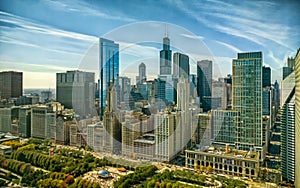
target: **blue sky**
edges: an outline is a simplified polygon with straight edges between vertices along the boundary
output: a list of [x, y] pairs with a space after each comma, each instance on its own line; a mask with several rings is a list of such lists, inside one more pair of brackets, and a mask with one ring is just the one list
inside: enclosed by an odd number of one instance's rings
[[[24, 88], [55, 88], [55, 73], [74, 69], [90, 63], [93, 69], [97, 68], [97, 46], [98, 36], [104, 36], [116, 40], [121, 43], [122, 48], [120, 60], [121, 66], [121, 73], [134, 78], [139, 63], [145, 60], [147, 67], [147, 72], [150, 78], [156, 76], [158, 69], [158, 53], [164, 33], [164, 24], [168, 26], [173, 51], [179, 50], [190, 55], [191, 59], [196, 61], [205, 58], [212, 58], [216, 65], [215, 76], [224, 76], [231, 72], [231, 60], [236, 57], [236, 52], [253, 51], [262, 51], [264, 56], [264, 64], [272, 68], [273, 80], [281, 80], [281, 69], [285, 64], [287, 56], [294, 56], [300, 45], [300, 3], [296, 1], [221, 1], [217, 0], [189, 1], [136, 1], [91, 1], [67, 0], [63, 1], [41, 0], [30, 0], [22, 1], [0, 0], [0, 70], [16, 70], [24, 72]], [[129, 38], [140, 37], [141, 32], [143, 41], [136, 41]], [[152, 27], [144, 26], [157, 23], [159, 27]], [[145, 39], [148, 35], [150, 39], [145, 46]], [[207, 56], [203, 55], [203, 51], [209, 52]], [[198, 56], [193, 52], [199, 50]], [[196, 42], [188, 43], [191, 39]], [[135, 45], [129, 44], [135, 41]]]

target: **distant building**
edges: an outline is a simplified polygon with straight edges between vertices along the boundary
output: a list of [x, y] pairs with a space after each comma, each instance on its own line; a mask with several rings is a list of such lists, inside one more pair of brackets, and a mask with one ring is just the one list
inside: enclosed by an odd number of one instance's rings
[[163, 39], [163, 48], [160, 52], [160, 74], [158, 75], [171, 75], [171, 71], [172, 65], [171, 67], [172, 61], [171, 63], [172, 51], [170, 49], [170, 40], [167, 35], [167, 32], [165, 36]]
[[203, 107], [203, 98], [206, 96], [207, 97], [211, 97], [212, 95], [212, 61], [208, 60], [197, 61], [197, 89], [198, 97], [200, 98], [200, 102], [202, 105], [199, 107]]
[[77, 125], [77, 124], [74, 118], [74, 114], [73, 111], [69, 110], [65, 110], [62, 114], [58, 115], [58, 116], [56, 119], [55, 138], [54, 142], [58, 144], [67, 145], [71, 144], [70, 143], [70, 126], [73, 125]]
[[283, 67], [282, 72], [282, 80], [283, 80], [293, 72], [293, 69], [289, 67]]
[[138, 68], [139, 68], [139, 74], [136, 79], [136, 84], [145, 82], [147, 78], [146, 77], [146, 65], [143, 63], [141, 63]]
[[[240, 122], [236, 128], [237, 132], [236, 149], [249, 151], [253, 149], [260, 152], [264, 151], [262, 143], [262, 77], [262, 52], [249, 52], [247, 53], [238, 53], [238, 58], [232, 60], [233, 81], [233, 110], [238, 111], [240, 115]], [[262, 153], [259, 154], [263, 159]]]
[[173, 54], [173, 77], [178, 78], [182, 77], [187, 78], [189, 78], [190, 72], [189, 59], [188, 55], [183, 54], [178, 52], [177, 52]]
[[271, 115], [272, 101], [272, 91], [271, 87], [267, 86], [263, 88], [262, 89], [262, 115], [265, 116], [269, 116]]
[[16, 98], [20, 96], [22, 96], [23, 90], [23, 73], [21, 72], [7, 71], [3, 71], [5, 72], [0, 72], [0, 99]]
[[89, 72], [77, 71], [68, 71], [65, 73], [56, 73], [56, 100], [63, 104], [66, 108], [70, 109], [74, 109], [75, 113], [81, 116], [91, 116], [96, 114], [95, 105], [94, 91], [95, 87], [94, 86], [94, 82], [95, 78], [94, 73]]
[[52, 98], [52, 93], [49, 89], [49, 91], [42, 91], [41, 94], [40, 98], [40, 102], [44, 103], [49, 102]]
[[100, 105], [99, 103], [100, 111], [100, 119], [102, 119], [104, 112], [106, 104], [106, 96], [107, 92], [110, 82], [116, 83], [115, 82], [117, 81], [119, 74], [119, 44], [118, 44], [113, 41], [107, 39], [101, 38], [99, 40], [99, 61], [100, 65], [98, 66], [100, 67], [99, 74], [100, 78], [99, 79], [100, 83], [99, 84], [99, 97]]
[[212, 84], [212, 97], [215, 98], [219, 98], [221, 100], [219, 104], [212, 105], [211, 108], [212, 109], [218, 109], [216, 108], [222, 109], [226, 109], [228, 104], [227, 103], [228, 99], [226, 98], [228, 97], [227, 90], [228, 88], [226, 82], [225, 84], [225, 79], [219, 78], [218, 81], [213, 81]]

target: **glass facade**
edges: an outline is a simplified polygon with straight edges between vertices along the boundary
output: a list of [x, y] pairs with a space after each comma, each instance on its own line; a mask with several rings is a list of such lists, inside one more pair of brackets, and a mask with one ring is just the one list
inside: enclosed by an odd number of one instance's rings
[[236, 134], [236, 148], [240, 150], [248, 150], [263, 146], [262, 145], [262, 52], [251, 52], [249, 53], [238, 53], [238, 59], [234, 59], [232, 63], [233, 79], [233, 109], [240, 113], [240, 122], [237, 127]]
[[114, 82], [117, 81], [117, 77], [119, 76], [119, 44], [113, 42], [113, 41], [102, 38], [100, 38], [99, 41], [99, 53], [100, 65], [99, 69], [100, 75], [99, 81], [100, 79], [100, 88], [99, 97], [100, 105], [99, 103], [100, 111], [100, 115], [102, 118], [104, 110], [104, 109], [106, 105], [106, 94], [108, 86], [110, 81]]

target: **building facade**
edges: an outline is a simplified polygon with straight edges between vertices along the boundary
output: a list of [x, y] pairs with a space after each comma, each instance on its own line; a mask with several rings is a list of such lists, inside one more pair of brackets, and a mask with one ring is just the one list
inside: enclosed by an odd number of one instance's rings
[[232, 74], [233, 82], [233, 110], [239, 111], [240, 117], [240, 122], [235, 130], [237, 131], [236, 138], [236, 148], [239, 150], [244, 150], [248, 151], [252, 148], [258, 151], [263, 151], [262, 144], [262, 52], [250, 52], [248, 53], [238, 53], [237, 59], [233, 59], [232, 63], [232, 67], [233, 75]]
[[56, 100], [63, 104], [65, 108], [74, 109], [75, 113], [81, 116], [90, 116], [96, 114], [95, 103], [95, 95], [94, 97], [95, 90], [95, 86], [94, 82], [95, 78], [94, 73], [89, 72], [77, 71], [68, 71], [65, 73], [56, 73]]
[[22, 96], [23, 90], [23, 74], [22, 72], [8, 71], [3, 71], [5, 72], [0, 72], [0, 99], [16, 98], [17, 97]]
[[45, 106], [37, 106], [31, 108], [31, 137], [35, 138], [44, 139], [50, 139], [52, 138], [52, 134], [50, 133], [54, 133], [50, 130], [55, 130], [56, 124], [56, 114], [49, 107]]
[[[197, 91], [200, 102], [202, 104], [202, 103], [204, 96], [209, 97], [213, 96], [212, 95], [212, 61], [208, 60], [197, 61]], [[202, 106], [204, 105], [200, 105], [200, 107], [204, 107]]]

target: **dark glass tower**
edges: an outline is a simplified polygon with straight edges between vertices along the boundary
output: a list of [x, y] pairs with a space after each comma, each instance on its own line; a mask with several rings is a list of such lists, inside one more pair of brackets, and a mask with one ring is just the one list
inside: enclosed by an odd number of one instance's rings
[[163, 38], [163, 50], [160, 51], [160, 75], [171, 75], [171, 59], [172, 51], [170, 49], [170, 40], [167, 35]]
[[[200, 99], [200, 101], [203, 105], [203, 101], [204, 97], [211, 97], [212, 95], [212, 61], [208, 60], [197, 61], [197, 92]], [[203, 107], [202, 104], [201, 107]]]

